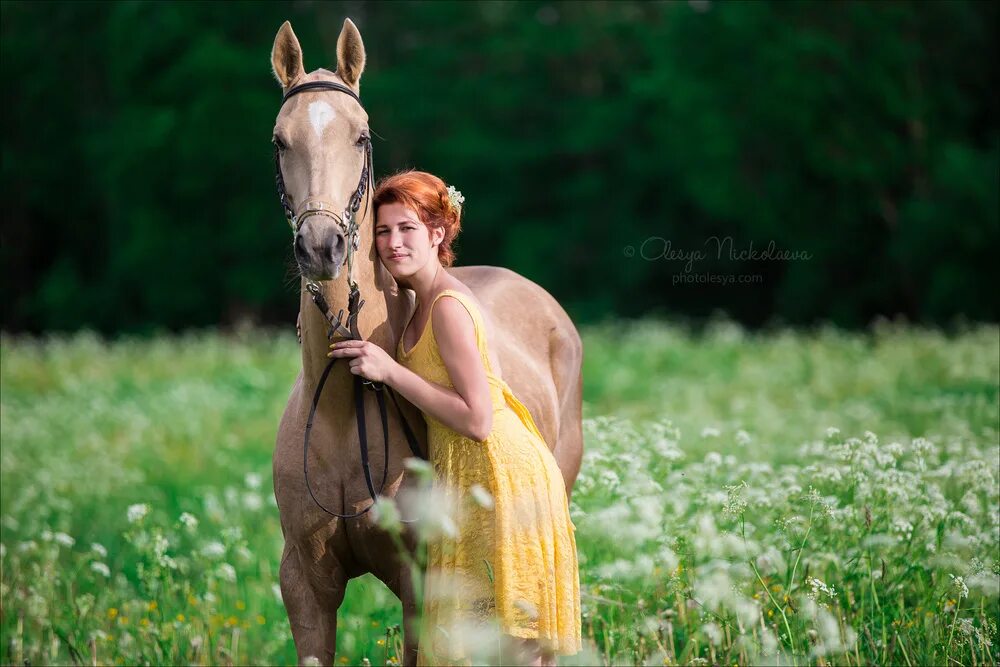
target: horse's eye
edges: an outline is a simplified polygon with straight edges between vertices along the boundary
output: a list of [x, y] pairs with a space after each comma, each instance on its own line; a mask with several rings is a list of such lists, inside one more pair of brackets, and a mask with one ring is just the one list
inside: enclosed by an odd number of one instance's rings
[[362, 147], [370, 140], [370, 136], [368, 132], [364, 130], [361, 134], [356, 142], [356, 146]]
[[285, 151], [287, 147], [283, 141], [279, 137], [275, 136], [272, 140], [272, 143], [277, 147], [279, 151]]

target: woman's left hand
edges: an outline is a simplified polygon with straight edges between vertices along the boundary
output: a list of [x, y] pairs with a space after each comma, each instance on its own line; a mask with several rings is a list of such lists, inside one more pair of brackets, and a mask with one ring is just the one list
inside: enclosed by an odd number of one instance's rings
[[330, 345], [330, 351], [327, 356], [333, 358], [349, 358], [349, 369], [352, 374], [360, 375], [373, 382], [387, 382], [392, 369], [396, 365], [396, 361], [382, 348], [368, 341], [350, 340], [341, 340]]

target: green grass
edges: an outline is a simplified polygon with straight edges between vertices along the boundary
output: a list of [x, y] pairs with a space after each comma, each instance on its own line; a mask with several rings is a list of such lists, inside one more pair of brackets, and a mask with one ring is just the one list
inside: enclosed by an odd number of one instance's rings
[[[586, 650], [562, 664], [995, 664], [1000, 589], [999, 457], [1000, 328], [969, 326], [954, 334], [882, 323], [868, 333], [778, 330], [755, 334], [721, 321], [696, 334], [679, 326], [649, 320], [584, 330], [586, 456], [571, 504], [579, 550]], [[73, 651], [104, 664], [295, 664], [294, 645], [276, 587], [281, 538], [269, 475], [275, 429], [300, 361], [292, 327], [285, 331], [248, 330], [107, 342], [89, 334], [39, 339], [2, 336], [2, 439], [2, 645], [4, 663], [71, 664]], [[338, 662], [383, 664], [395, 656], [401, 605], [379, 581], [368, 575], [351, 582], [339, 616]], [[128, 507], [143, 504], [149, 513], [129, 523]], [[185, 511], [197, 525], [180, 522]]]

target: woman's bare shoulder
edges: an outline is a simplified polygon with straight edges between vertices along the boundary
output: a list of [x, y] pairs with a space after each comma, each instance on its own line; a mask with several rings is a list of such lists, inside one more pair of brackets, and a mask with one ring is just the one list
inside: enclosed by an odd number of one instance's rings
[[474, 296], [472, 290], [464, 283], [453, 276], [449, 275], [447, 281], [444, 286], [444, 289], [448, 289], [461, 292], [470, 296]]
[[469, 287], [460, 281], [452, 277], [452, 278], [443, 288], [440, 292], [450, 291], [459, 292], [466, 296], [481, 310], [482, 307], [475, 295]]

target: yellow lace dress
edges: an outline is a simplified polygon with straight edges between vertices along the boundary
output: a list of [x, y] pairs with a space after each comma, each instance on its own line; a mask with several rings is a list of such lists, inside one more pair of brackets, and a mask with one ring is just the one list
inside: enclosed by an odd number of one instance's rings
[[[429, 457], [435, 473], [434, 487], [456, 511], [454, 536], [443, 534], [429, 541], [417, 665], [470, 664], [472, 653], [483, 649], [480, 643], [496, 639], [496, 632], [534, 640], [559, 655], [572, 655], [582, 650], [579, 577], [574, 525], [570, 517], [563, 478], [555, 460], [526, 407], [514, 396], [509, 386], [491, 371], [482, 317], [474, 301], [462, 292], [444, 289], [431, 303], [448, 294], [462, 303], [474, 320], [478, 349], [488, 377], [494, 411], [492, 432], [482, 443], [461, 435], [427, 414]], [[433, 333], [431, 316], [412, 349], [406, 353], [401, 336], [397, 353], [398, 362], [430, 382], [453, 388]]]

